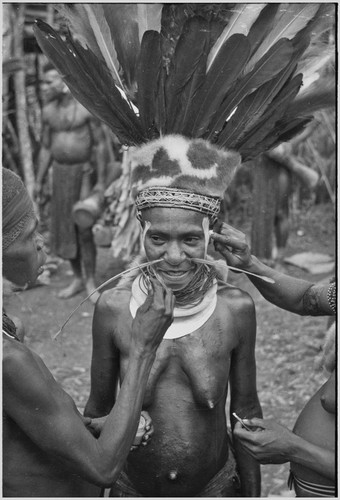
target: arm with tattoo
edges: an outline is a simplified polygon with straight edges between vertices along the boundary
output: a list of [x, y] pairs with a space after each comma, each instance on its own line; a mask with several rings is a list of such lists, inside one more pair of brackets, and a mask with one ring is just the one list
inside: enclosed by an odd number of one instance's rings
[[267, 266], [251, 254], [245, 235], [241, 232], [224, 223], [218, 229], [219, 233], [213, 233], [212, 237], [214, 241], [216, 250], [218, 250], [226, 260], [227, 264], [252, 273], [266, 277], [271, 279], [271, 282], [267, 282], [255, 276], [248, 275], [249, 278], [266, 300], [281, 308], [300, 315], [334, 315], [336, 307], [336, 293], [335, 284], [316, 284], [281, 273], [274, 269]]

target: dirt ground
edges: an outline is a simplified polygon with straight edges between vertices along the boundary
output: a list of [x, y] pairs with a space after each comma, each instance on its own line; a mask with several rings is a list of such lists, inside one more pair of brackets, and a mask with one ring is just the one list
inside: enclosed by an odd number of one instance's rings
[[[283, 311], [266, 302], [244, 276], [236, 273], [230, 276], [233, 284], [248, 291], [255, 301], [258, 327], [256, 352], [257, 362], [257, 380], [259, 396], [265, 417], [274, 419], [291, 428], [304, 405], [325, 379], [324, 375], [316, 370], [315, 360], [320, 350], [326, 328], [327, 319], [322, 317], [318, 318], [302, 317]], [[81, 294], [66, 301], [57, 298], [57, 292], [72, 280], [68, 262], [63, 262], [53, 276], [49, 286], [39, 286], [23, 292], [17, 292], [10, 296], [5, 294], [4, 303], [8, 313], [19, 317], [23, 320], [26, 330], [26, 344], [39, 353], [56, 378], [71, 395], [80, 409], [84, 407], [89, 393], [90, 381], [91, 337], [91, 323], [94, 306], [88, 301], [81, 306], [57, 340], [52, 340], [52, 336], [58, 331], [62, 323], [85, 296]], [[304, 251], [320, 252], [335, 256], [335, 222], [334, 207], [330, 204], [316, 205], [303, 214], [293, 214], [291, 232], [285, 256]], [[262, 466], [262, 496], [293, 496], [287, 487], [288, 464]], [[122, 262], [113, 262], [108, 249], [99, 249], [97, 260], [97, 278], [98, 284], [122, 270]], [[292, 266], [281, 263], [277, 264], [284, 272], [315, 282], [329, 279], [332, 275], [313, 275]]]

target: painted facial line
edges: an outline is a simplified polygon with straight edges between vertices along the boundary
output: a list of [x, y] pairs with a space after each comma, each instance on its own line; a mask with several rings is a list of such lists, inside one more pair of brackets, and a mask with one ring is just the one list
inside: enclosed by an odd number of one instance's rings
[[204, 234], [205, 240], [205, 249], [204, 258], [208, 257], [207, 256], [208, 247], [210, 239], [209, 223], [209, 219], [208, 217], [204, 217], [202, 221], [202, 226]]

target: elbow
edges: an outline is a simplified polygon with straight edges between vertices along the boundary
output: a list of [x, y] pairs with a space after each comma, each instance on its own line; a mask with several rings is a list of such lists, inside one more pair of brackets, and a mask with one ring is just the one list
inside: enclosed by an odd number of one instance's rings
[[96, 447], [91, 456], [91, 463], [90, 472], [88, 480], [103, 488], [110, 488], [116, 480], [117, 480], [126, 460], [129, 448], [126, 453], [118, 447], [113, 446], [108, 449], [105, 445], [104, 447], [100, 445], [100, 437], [96, 442]]
[[123, 467], [124, 463], [120, 463], [115, 466], [108, 464], [104, 466], [97, 470], [92, 479], [95, 484], [103, 488], [110, 488], [115, 482], [118, 478], [121, 471]]

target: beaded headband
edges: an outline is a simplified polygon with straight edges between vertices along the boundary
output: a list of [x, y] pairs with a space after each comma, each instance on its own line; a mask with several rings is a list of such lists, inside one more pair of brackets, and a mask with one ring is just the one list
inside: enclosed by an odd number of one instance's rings
[[142, 190], [137, 196], [135, 200], [135, 203], [137, 211], [137, 217], [141, 219], [141, 210], [148, 208], [159, 207], [188, 209], [208, 215], [212, 222], [214, 223], [220, 210], [220, 199], [216, 197], [212, 197], [181, 190], [176, 188], [156, 187]]

